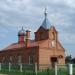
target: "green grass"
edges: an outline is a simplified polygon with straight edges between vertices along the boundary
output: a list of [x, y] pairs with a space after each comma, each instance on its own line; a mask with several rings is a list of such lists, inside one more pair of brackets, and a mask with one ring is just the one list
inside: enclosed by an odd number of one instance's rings
[[[26, 71], [28, 70], [21, 72], [18, 70], [14, 71], [16, 70], [13, 71], [13, 70], [9, 72], [8, 70], [2, 70], [1, 72], [0, 70], [0, 74], [15, 75], [35, 75], [35, 72], [33, 71]], [[54, 70], [55, 69], [46, 69], [48, 70], [38, 71], [37, 75], [55, 75]], [[68, 70], [63, 68], [64, 69], [60, 68], [58, 71], [58, 75], [68, 75]], [[74, 74], [72, 75], [75, 75], [75, 69], [73, 69]]]
[[1, 71], [0, 74], [4, 74], [11, 75], [35, 75], [34, 72], [16, 72], [18, 71], [14, 72], [10, 72], [6, 71]]
[[[19, 71], [14, 72], [2, 71], [0, 72], [1, 74], [14, 75], [35, 75], [35, 73], [33, 72], [17, 72]], [[54, 71], [49, 71], [45, 70], [45, 71], [40, 72], [39, 71], [37, 75], [54, 75]], [[57, 75], [67, 75], [63, 70], [63, 74], [62, 72]]]
[[[35, 72], [31, 71], [23, 71], [25, 72], [13, 71], [10, 72], [6, 71], [2, 71], [0, 72], [1, 74], [14, 75], [35, 75]], [[42, 70], [44, 71], [39, 71], [37, 75], [55, 75], [54, 70]], [[61, 72], [57, 74], [59, 75], [66, 75], [68, 74], [64, 71], [59, 71]]]

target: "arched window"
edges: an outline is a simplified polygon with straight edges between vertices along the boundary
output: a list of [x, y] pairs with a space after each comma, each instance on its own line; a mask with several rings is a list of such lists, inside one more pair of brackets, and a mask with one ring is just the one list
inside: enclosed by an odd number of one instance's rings
[[51, 43], [52, 47], [56, 47], [54, 46], [56, 45], [54, 40], [53, 39]]
[[55, 40], [55, 34], [56, 33], [52, 32], [52, 40]]
[[61, 55], [59, 55], [59, 58], [63, 58], [63, 56]]

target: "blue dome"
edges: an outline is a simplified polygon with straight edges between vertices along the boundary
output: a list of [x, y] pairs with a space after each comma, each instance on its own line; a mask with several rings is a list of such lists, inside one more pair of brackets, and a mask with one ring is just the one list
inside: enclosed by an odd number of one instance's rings
[[45, 13], [45, 18], [41, 26], [42, 27], [46, 29], [49, 29], [51, 27], [51, 23], [49, 21], [47, 17], [47, 12], [45, 8], [45, 12], [44, 15]]
[[42, 27], [46, 29], [48, 29], [52, 26], [51, 25], [48, 19], [46, 18], [45, 18], [41, 26]]
[[26, 33], [26, 32], [23, 28], [22, 26], [22, 28], [18, 33], [18, 35], [25, 35]]

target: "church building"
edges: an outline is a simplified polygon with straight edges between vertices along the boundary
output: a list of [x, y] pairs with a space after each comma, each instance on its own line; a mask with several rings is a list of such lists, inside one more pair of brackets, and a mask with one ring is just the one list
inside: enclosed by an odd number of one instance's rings
[[56, 63], [60, 64], [61, 65], [65, 64], [65, 50], [61, 44], [58, 38], [58, 33], [55, 27], [48, 21], [46, 9], [44, 14], [45, 16], [44, 20], [38, 30], [34, 33], [35, 37], [35, 39], [33, 40], [30, 39], [30, 31], [28, 30], [25, 31], [23, 27], [22, 28], [18, 33], [18, 42], [16, 43], [14, 43], [5, 48], [0, 51], [0, 63], [10, 63], [8, 62], [13, 63], [19, 63], [28, 64], [32, 64], [37, 63], [38, 65], [42, 64], [40, 65], [45, 64], [51, 64], [52, 66]]

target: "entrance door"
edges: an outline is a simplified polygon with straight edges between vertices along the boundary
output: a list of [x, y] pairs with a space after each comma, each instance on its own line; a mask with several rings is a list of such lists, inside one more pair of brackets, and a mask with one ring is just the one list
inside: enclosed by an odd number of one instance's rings
[[57, 61], [57, 57], [51, 57], [52, 68], [54, 68], [55, 64]]

